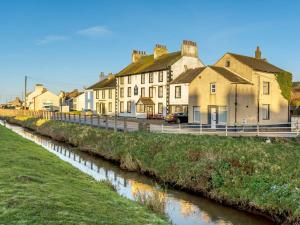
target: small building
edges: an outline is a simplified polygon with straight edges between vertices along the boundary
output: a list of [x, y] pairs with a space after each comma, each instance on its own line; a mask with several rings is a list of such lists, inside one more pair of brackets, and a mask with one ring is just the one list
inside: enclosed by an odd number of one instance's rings
[[25, 108], [28, 108], [30, 110], [34, 110], [34, 98], [39, 95], [40, 95], [47, 90], [42, 84], [36, 84], [34, 90], [35, 91], [29, 92], [26, 96], [26, 104]]
[[44, 90], [41, 94], [34, 97], [33, 100], [33, 109], [31, 110], [37, 111], [42, 110], [46, 110], [53, 111], [59, 110], [60, 106], [60, 97], [57, 95], [51, 92], [46, 89], [44, 89]]
[[77, 111], [83, 111], [85, 106], [85, 93], [83, 92], [79, 92], [79, 94], [75, 97], [73, 99], [73, 105], [72, 110]]
[[115, 97], [116, 83], [116, 79], [114, 75], [110, 74], [106, 77], [105, 78], [103, 73], [100, 76], [100, 81], [99, 81], [93, 85], [88, 88], [89, 90], [93, 90], [93, 101], [94, 107], [93, 107], [96, 112], [101, 115], [115, 115]]
[[278, 73], [285, 71], [267, 62], [267, 60], [261, 58], [261, 53], [259, 48], [257, 48], [255, 57], [250, 57], [231, 53], [227, 53], [213, 66], [208, 66], [194, 77], [190, 84], [189, 93], [189, 123], [195, 123], [210, 124], [212, 128], [219, 124], [237, 125], [240, 124], [266, 124], [287, 123], [289, 120], [289, 113], [288, 100], [282, 94], [277, 78]]

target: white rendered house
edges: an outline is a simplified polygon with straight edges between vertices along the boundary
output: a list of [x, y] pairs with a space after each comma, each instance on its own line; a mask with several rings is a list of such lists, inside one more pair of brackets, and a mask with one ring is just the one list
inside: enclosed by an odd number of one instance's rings
[[[180, 75], [186, 71], [199, 67], [203, 67], [203, 63], [198, 59], [198, 49], [196, 43], [191, 41], [183, 41], [180, 51], [169, 53], [165, 45], [156, 45], [152, 55], [148, 55], [142, 51], [133, 51], [132, 56], [132, 63], [126, 67], [116, 75], [116, 100], [115, 107], [117, 116], [134, 117], [138, 117], [145, 118], [151, 116], [165, 116], [172, 111], [172, 104], [182, 104], [179, 102], [174, 102], [175, 96], [171, 83]], [[189, 91], [185, 88], [182, 88], [182, 95], [187, 96]], [[187, 101], [182, 103], [186, 105]]]

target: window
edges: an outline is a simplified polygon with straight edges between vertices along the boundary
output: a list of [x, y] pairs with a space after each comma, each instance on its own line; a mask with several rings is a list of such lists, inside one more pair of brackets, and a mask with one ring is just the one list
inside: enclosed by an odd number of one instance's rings
[[127, 112], [130, 113], [131, 113], [131, 101], [128, 101], [127, 104]]
[[141, 84], [145, 84], [145, 74], [141, 74]]
[[124, 102], [122, 100], [120, 103], [120, 112], [123, 113], [124, 113]]
[[120, 77], [120, 84], [124, 84], [124, 77]]
[[163, 82], [163, 71], [159, 71], [158, 76], [158, 80], [159, 82]]
[[127, 97], [131, 97], [131, 87], [128, 87], [127, 90]]
[[225, 65], [225, 67], [230, 67], [230, 60], [226, 60]]
[[163, 103], [158, 103], [158, 114], [163, 114]]
[[128, 78], [127, 83], [130, 84], [131, 84], [131, 76], [128, 76]]
[[144, 113], [145, 111], [145, 106], [142, 104], [137, 104], [137, 112], [140, 113]]
[[227, 107], [225, 106], [220, 106], [218, 110], [218, 122], [221, 123], [227, 123]]
[[263, 118], [261, 119], [265, 120], [269, 120], [270, 118], [270, 105], [268, 104], [263, 104], [262, 107], [262, 116]]
[[211, 83], [210, 86], [210, 90], [211, 94], [215, 94], [216, 92], [216, 83]]
[[141, 88], [141, 97], [145, 97], [145, 88]]
[[96, 90], [96, 99], [99, 99], [99, 90]]
[[134, 95], [138, 95], [138, 87], [139, 86], [135, 85], [134, 90]]
[[181, 86], [175, 86], [175, 98], [181, 98]]
[[153, 98], [153, 87], [149, 87], [149, 97], [152, 98]]
[[109, 89], [109, 99], [112, 99], [112, 89]]
[[120, 97], [123, 98], [124, 96], [124, 88], [120, 88]]
[[109, 102], [108, 107], [109, 112], [112, 112], [112, 102]]
[[105, 90], [102, 90], [102, 99], [105, 99]]
[[163, 97], [163, 86], [159, 86], [158, 89], [158, 97], [161, 98]]
[[263, 94], [265, 95], [269, 95], [270, 93], [270, 82], [265, 82], [264, 80], [263, 85]]
[[153, 72], [149, 73], [149, 83], [153, 83], [153, 73], [151, 73]]

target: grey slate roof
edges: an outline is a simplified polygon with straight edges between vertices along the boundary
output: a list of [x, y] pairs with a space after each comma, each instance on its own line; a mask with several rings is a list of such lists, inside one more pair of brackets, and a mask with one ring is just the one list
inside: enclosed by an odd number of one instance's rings
[[259, 59], [252, 57], [237, 54], [231, 53], [227, 53], [229, 54], [239, 61], [253, 69], [259, 71], [263, 72], [276, 73], [285, 71], [269, 63], [264, 59]]
[[175, 84], [188, 83], [192, 82], [206, 67], [198, 67], [200, 68], [190, 69], [189, 69], [181, 74], [171, 82], [171, 84]]

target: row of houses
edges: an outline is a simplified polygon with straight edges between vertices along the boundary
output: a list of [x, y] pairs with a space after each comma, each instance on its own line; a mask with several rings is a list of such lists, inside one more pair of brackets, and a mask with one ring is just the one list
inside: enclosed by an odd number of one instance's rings
[[119, 72], [105, 76], [101, 73], [100, 80], [86, 89], [84, 95], [84, 108], [89, 109], [103, 115], [109, 115], [122, 117], [151, 118], [162, 118], [171, 113], [180, 112], [187, 113], [189, 123], [201, 123], [214, 125], [221, 123], [226, 123], [230, 125], [259, 123], [263, 124], [280, 123], [286, 123], [289, 119], [289, 106], [288, 101], [282, 94], [277, 78], [277, 74], [285, 71], [270, 63], [262, 57], [261, 51], [258, 46], [253, 57], [230, 53], [225, 53], [214, 65], [206, 66], [199, 58], [198, 48], [195, 42], [184, 40], [181, 45], [181, 50], [174, 52], [169, 52], [166, 46], [158, 44], [154, 47], [152, 54], [148, 54], [144, 51], [133, 50], [131, 57], [131, 63]]
[[30, 110], [38, 111], [40, 110], [57, 111], [68, 112], [72, 110], [81, 111], [85, 109], [85, 97], [84, 92], [81, 92], [76, 89], [70, 92], [65, 92], [61, 91], [58, 95], [52, 92], [46, 88], [41, 84], [36, 84], [34, 90], [26, 95], [26, 101], [23, 103], [24, 107]]

